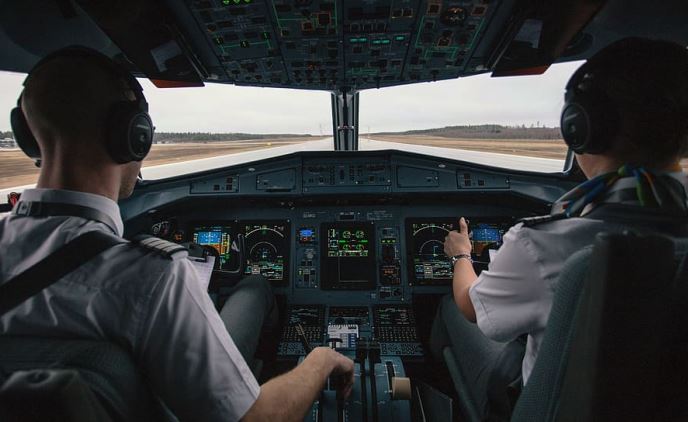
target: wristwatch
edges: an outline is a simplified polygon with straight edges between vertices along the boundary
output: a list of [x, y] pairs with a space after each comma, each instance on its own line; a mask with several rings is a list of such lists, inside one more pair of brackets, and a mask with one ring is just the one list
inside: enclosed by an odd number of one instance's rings
[[470, 254], [459, 254], [451, 257], [450, 258], [452, 266], [453, 268], [457, 262], [461, 259], [466, 259], [471, 263], [473, 263], [473, 261]]

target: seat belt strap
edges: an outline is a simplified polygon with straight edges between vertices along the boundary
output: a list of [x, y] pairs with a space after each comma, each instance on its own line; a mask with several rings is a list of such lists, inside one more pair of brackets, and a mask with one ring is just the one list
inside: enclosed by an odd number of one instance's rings
[[100, 231], [90, 231], [74, 239], [48, 256], [0, 286], [0, 316], [11, 310], [48, 287], [104, 251], [118, 244], [127, 242], [126, 240]]
[[94, 208], [74, 204], [45, 202], [39, 201], [34, 202], [28, 201], [19, 201], [13, 209], [11, 214], [16, 216], [31, 217], [70, 216], [80, 217], [100, 222], [109, 227], [113, 234], [117, 234], [117, 226], [113, 219], [105, 213]]

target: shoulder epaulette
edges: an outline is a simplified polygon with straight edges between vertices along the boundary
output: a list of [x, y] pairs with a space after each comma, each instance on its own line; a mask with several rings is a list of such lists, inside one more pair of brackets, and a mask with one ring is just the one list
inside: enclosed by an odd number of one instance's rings
[[517, 221], [517, 223], [522, 223], [524, 227], [531, 227], [548, 222], [560, 220], [566, 218], [566, 214], [556, 214], [554, 215], [546, 215], [538, 216], [523, 218]]
[[133, 238], [133, 243], [138, 245], [146, 250], [151, 251], [168, 259], [174, 260], [188, 257], [188, 251], [184, 246], [152, 236], [146, 235], [141, 235]]

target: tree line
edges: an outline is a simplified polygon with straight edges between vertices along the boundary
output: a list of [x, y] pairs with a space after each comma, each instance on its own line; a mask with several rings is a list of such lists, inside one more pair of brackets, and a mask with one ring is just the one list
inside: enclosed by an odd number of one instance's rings
[[163, 143], [199, 142], [211, 142], [230, 141], [256, 139], [284, 138], [305, 137], [313, 136], [308, 134], [260, 134], [238, 133], [182, 132], [156, 132], [154, 135], [154, 142]]
[[[438, 128], [397, 132], [379, 132], [372, 135], [421, 135], [451, 138], [482, 139], [522, 139], [555, 140], [561, 139], [560, 129], [556, 127], [547, 127], [519, 125], [511, 126], [488, 124], [478, 125], [447, 126], [442, 128]], [[213, 142], [260, 139], [307, 137], [314, 137], [309, 134], [266, 134], [232, 133], [190, 132], [156, 132], [154, 136], [154, 142], [161, 143], [206, 142]], [[13, 137], [12, 131], [0, 131], [0, 139]]]
[[380, 135], [421, 135], [451, 138], [482, 139], [523, 139], [546, 140], [556, 140], [561, 139], [560, 129], [557, 127], [541, 127], [521, 125], [511, 126], [486, 124], [482, 125], [447, 126], [442, 128], [438, 128], [419, 130], [415, 130], [400, 132], [388, 132], [376, 133]]

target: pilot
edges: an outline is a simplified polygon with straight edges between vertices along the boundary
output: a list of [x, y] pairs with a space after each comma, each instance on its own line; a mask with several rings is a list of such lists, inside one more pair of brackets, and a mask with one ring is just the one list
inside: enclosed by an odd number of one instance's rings
[[[123, 243], [110, 248], [0, 317], [0, 336], [54, 337], [105, 340], [117, 343], [132, 356], [153, 390], [180, 420], [214, 421], [299, 419], [305, 415], [331, 373], [343, 374], [342, 390], [347, 395], [353, 381], [353, 362], [329, 348], [315, 348], [297, 368], [260, 386], [246, 361], [252, 357], [262, 325], [274, 302], [268, 281], [259, 276], [242, 280], [225, 305], [220, 317], [187, 257], [167, 256], [133, 243]], [[0, 220], [0, 286], [33, 266], [76, 237], [90, 231], [102, 231], [120, 239], [124, 229], [117, 200], [131, 195], [144, 157], [149, 147], [153, 129], [139, 83], [110, 59], [94, 51], [70, 47], [45, 58], [28, 74], [17, 109], [31, 134], [38, 143], [42, 164], [36, 189], [27, 189], [10, 215]], [[144, 137], [131, 138], [131, 130]]]
[[688, 54], [685, 47], [669, 42], [628, 37], [614, 43], [594, 55], [573, 74], [566, 88], [566, 100], [562, 115], [562, 132], [587, 180], [566, 194], [553, 205], [551, 215], [543, 220], [533, 219], [514, 226], [504, 235], [503, 244], [486, 270], [477, 276], [471, 263], [472, 246], [468, 224], [464, 218], [459, 219], [460, 230], [449, 233], [444, 244], [445, 253], [454, 260], [453, 297], [446, 297], [440, 307], [433, 329], [433, 341], [450, 345], [480, 411], [487, 412], [488, 394], [492, 408], [491, 375], [507, 343], [527, 334], [525, 356], [517, 361], [516, 370], [521, 366], [523, 384], [527, 383], [538, 353], [552, 304], [554, 285], [566, 259], [575, 252], [592, 243], [597, 233], [614, 229], [614, 224], [591, 219], [600, 205], [619, 203], [633, 207], [653, 207], [664, 213], [686, 213], [688, 180], [679, 163], [688, 152]]

